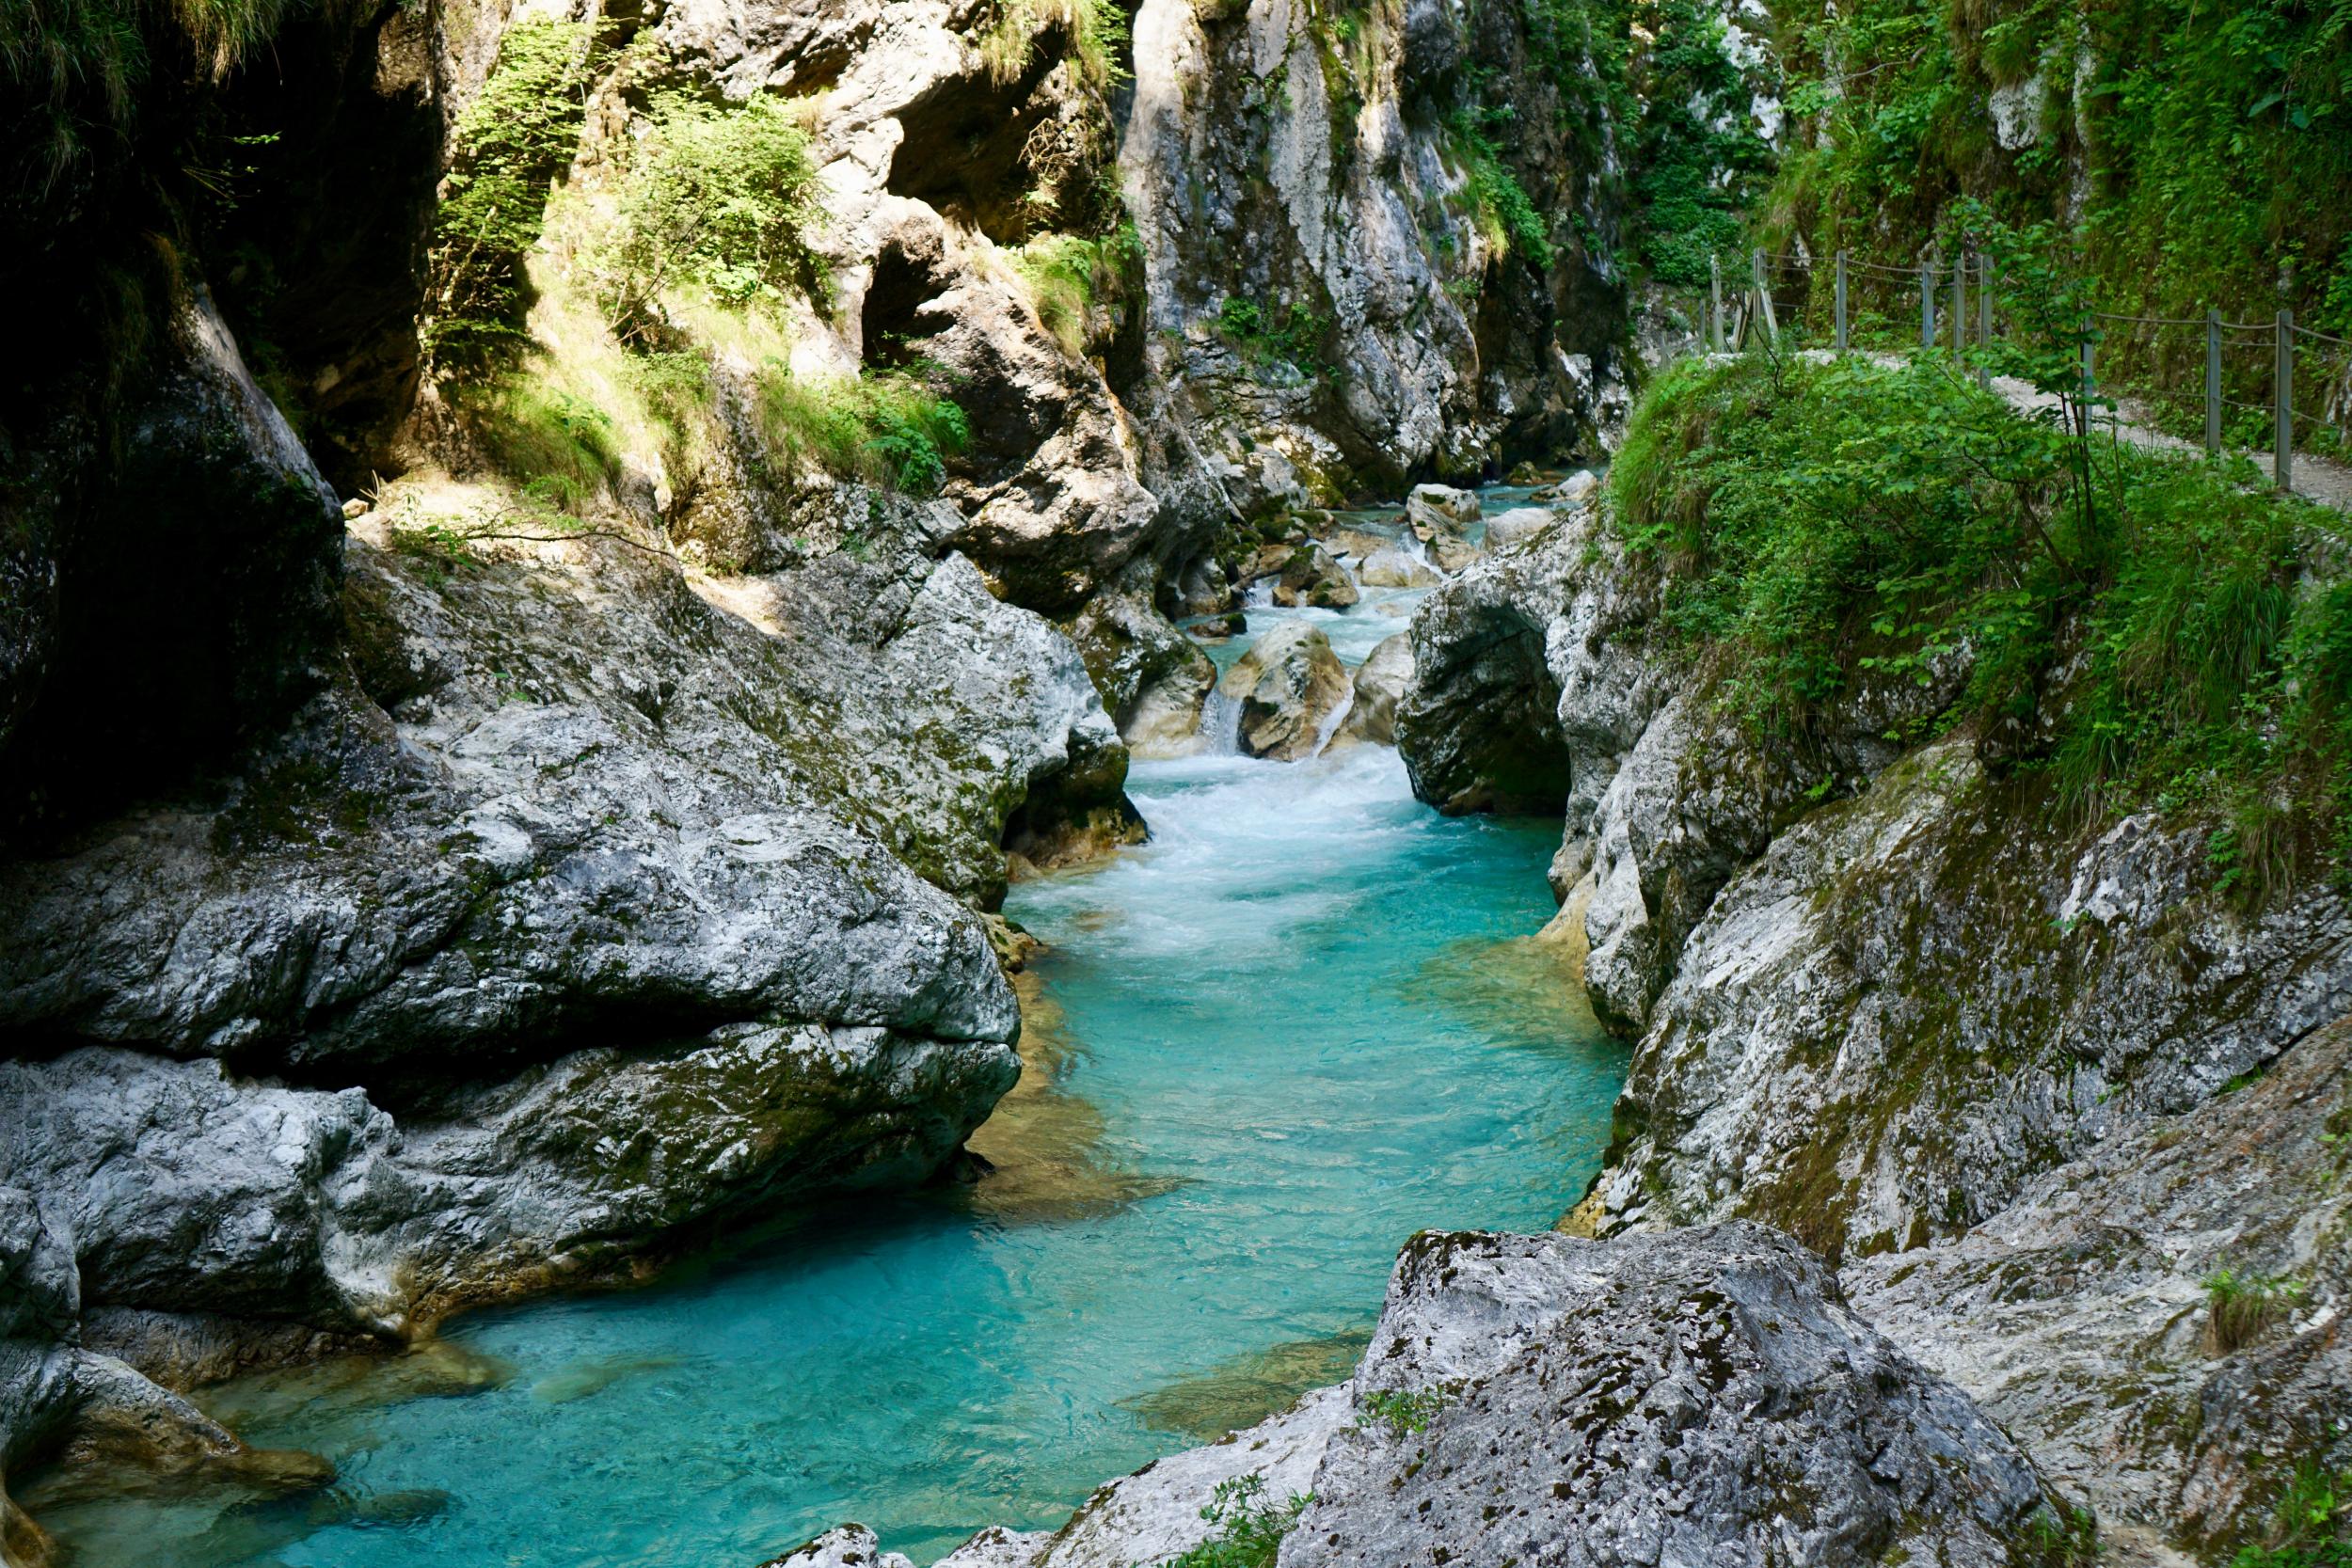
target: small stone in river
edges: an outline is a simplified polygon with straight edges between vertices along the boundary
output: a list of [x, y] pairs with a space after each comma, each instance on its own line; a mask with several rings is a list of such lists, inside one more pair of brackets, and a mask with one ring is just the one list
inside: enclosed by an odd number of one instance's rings
[[1241, 702], [1240, 749], [1247, 754], [1291, 762], [1314, 754], [1331, 717], [1352, 692], [1348, 676], [1321, 629], [1302, 621], [1276, 626], [1248, 649], [1219, 683], [1219, 691]]
[[1379, 642], [1355, 673], [1353, 683], [1354, 700], [1342, 729], [1342, 736], [1385, 745], [1394, 745], [1394, 709], [1412, 679], [1413, 663], [1409, 634], [1400, 632]]

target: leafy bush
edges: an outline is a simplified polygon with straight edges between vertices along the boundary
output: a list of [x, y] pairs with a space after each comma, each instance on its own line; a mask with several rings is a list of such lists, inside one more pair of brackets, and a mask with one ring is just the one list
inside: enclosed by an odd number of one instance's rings
[[2315, 1463], [2306, 1462], [2298, 1466], [2278, 1500], [2274, 1523], [2265, 1543], [2243, 1546], [2231, 1560], [2230, 1568], [2352, 1568], [2352, 1540], [2346, 1540], [2345, 1527], [2352, 1524], [2352, 1475], [2335, 1476]]
[[1549, 270], [1555, 258], [1546, 224], [1534, 202], [1507, 164], [1489, 131], [1512, 119], [1508, 107], [1456, 111], [1448, 123], [1457, 150], [1468, 168], [1467, 188], [1478, 211], [1481, 226], [1491, 247], [1505, 255], [1516, 249], [1540, 270]]
[[1038, 38], [1057, 27], [1065, 36], [1074, 71], [1081, 81], [1100, 92], [1129, 75], [1120, 57], [1127, 39], [1126, 16], [1115, 0], [996, 0], [994, 19], [974, 42], [992, 77], [1002, 86], [1016, 82], [1028, 71]]
[[770, 450], [788, 467], [816, 469], [921, 495], [934, 494], [946, 482], [946, 461], [969, 443], [969, 426], [961, 408], [932, 391], [926, 380], [912, 371], [869, 373], [862, 377], [810, 381], [796, 377], [781, 365], [770, 364], [758, 377], [757, 413]]
[[493, 71], [455, 127], [453, 156], [436, 220], [432, 263], [436, 295], [424, 340], [431, 357], [445, 364], [484, 362], [509, 354], [525, 341], [521, 323], [529, 304], [523, 260], [540, 237], [549, 188], [574, 155], [583, 114], [591, 36], [585, 25], [531, 19], [506, 31]]
[[1294, 1496], [1279, 1505], [1266, 1500], [1264, 1476], [1254, 1473], [1217, 1483], [1211, 1503], [1201, 1510], [1201, 1516], [1221, 1528], [1196, 1546], [1164, 1563], [1161, 1568], [1271, 1568], [1280, 1546], [1311, 1499], [1305, 1496]]
[[1359, 1426], [1382, 1426], [1397, 1438], [1425, 1431], [1434, 1418], [1446, 1404], [1445, 1395], [1434, 1388], [1410, 1391], [1378, 1391], [1366, 1396], [1358, 1421]]
[[1239, 296], [1229, 296], [1221, 302], [1218, 319], [1219, 332], [1253, 364], [1287, 363], [1311, 377], [1327, 372], [1322, 359], [1322, 342], [1330, 326], [1329, 318], [1297, 303], [1268, 306]]
[[1927, 682], [1937, 660], [1964, 652], [1972, 674], [1950, 721], [2032, 717], [2044, 680], [2079, 650], [2049, 750], [2020, 760], [2051, 774], [2060, 804], [2082, 819], [2137, 801], [2202, 803], [2220, 816], [2256, 895], [2292, 877], [2310, 830], [2344, 823], [2352, 736], [2352, 582], [2303, 579], [2331, 558], [2309, 506], [2242, 486], [2231, 470], [2091, 440], [2066, 419], [2026, 420], [1936, 355], [1897, 367], [1854, 358], [1817, 365], [1759, 356], [1727, 365], [1686, 363], [1655, 381], [1637, 408], [1610, 481], [1613, 517], [1634, 549], [1665, 570], [1667, 628], [1716, 673], [1724, 697], [1760, 726], [1796, 729], [1863, 673]]
[[622, 186], [618, 230], [595, 260], [599, 296], [617, 337], [631, 346], [650, 345], [661, 337], [660, 295], [674, 285], [695, 283], [732, 307], [780, 294], [785, 284], [797, 281], [812, 291], [821, 286], [825, 269], [805, 237], [820, 212], [818, 179], [808, 133], [782, 101], [761, 95], [735, 106], [718, 107], [680, 91], [657, 93], [648, 110], [648, 128]]

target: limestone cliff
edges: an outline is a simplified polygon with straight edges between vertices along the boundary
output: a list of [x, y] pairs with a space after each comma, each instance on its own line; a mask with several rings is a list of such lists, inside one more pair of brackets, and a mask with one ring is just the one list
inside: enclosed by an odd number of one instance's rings
[[[2344, 1417], [2336, 1161], [2316, 1132], [2347, 1104], [2338, 1036], [2352, 998], [2352, 927], [2338, 882], [2319, 876], [2252, 901], [2210, 852], [2211, 823], [2150, 807], [2085, 832], [2048, 809], [2038, 774], [2000, 765], [2010, 736], [1947, 721], [1965, 678], [1963, 649], [1899, 680], [1857, 679], [1798, 734], [1764, 735], [1716, 696], [1706, 667], [1668, 632], [1656, 562], [1630, 555], [1596, 506], [1494, 554], [1434, 594], [1413, 623], [1416, 682], [1399, 707], [1398, 732], [1423, 795], [1460, 809], [1549, 793], [1567, 817], [1552, 877], [1564, 907], [1550, 932], [1580, 960], [1597, 1010], [1637, 1040], [1607, 1168], [1568, 1224], [1604, 1236], [1744, 1216], [1779, 1226], [1844, 1265], [1856, 1304], [1914, 1354], [1949, 1371], [2122, 1532], [2211, 1544], [2259, 1534], [2295, 1462], [2341, 1465]], [[2200, 1337], [2215, 1274], [2268, 1281], [2283, 1303], [2255, 1343]], [[2233, 1169], [2261, 1124], [2270, 1177]], [[2042, 711], [2064, 711], [2063, 671]], [[2065, 1368], [2038, 1358], [2063, 1341]]]

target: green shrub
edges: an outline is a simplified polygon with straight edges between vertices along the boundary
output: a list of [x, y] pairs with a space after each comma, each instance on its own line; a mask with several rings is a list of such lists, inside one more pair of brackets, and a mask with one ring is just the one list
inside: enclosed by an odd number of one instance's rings
[[2026, 1521], [2024, 1535], [2034, 1568], [2093, 1568], [2101, 1552], [2096, 1517], [2090, 1510], [2078, 1507], [2061, 1509], [2047, 1503]]
[[770, 451], [788, 467], [814, 469], [921, 495], [934, 494], [946, 481], [946, 459], [961, 451], [969, 441], [969, 425], [961, 408], [911, 370], [823, 380], [802, 379], [772, 362], [760, 372], [756, 408]]
[[1088, 345], [1089, 322], [1097, 304], [1118, 303], [1137, 291], [1141, 254], [1139, 235], [1130, 221], [1104, 239], [1089, 239], [1064, 234], [1041, 234], [1009, 254], [1014, 267], [1029, 286], [1041, 323], [1069, 354], [1082, 356]]
[[2206, 1276], [2201, 1282], [2208, 1300], [2208, 1335], [2214, 1350], [2224, 1354], [2250, 1343], [2267, 1326], [2287, 1312], [2303, 1294], [2303, 1285], [2286, 1277], [2246, 1275], [2225, 1268]]
[[657, 93], [648, 110], [648, 127], [622, 184], [618, 230], [594, 259], [599, 297], [617, 337], [630, 346], [651, 345], [664, 336], [659, 300], [665, 290], [682, 284], [699, 284], [730, 307], [779, 296], [789, 282], [815, 293], [824, 283], [824, 267], [805, 235], [820, 213], [819, 185], [809, 135], [782, 101], [763, 95], [724, 108], [674, 90]]
[[1410, 1391], [1379, 1391], [1365, 1396], [1357, 1424], [1363, 1427], [1381, 1426], [1397, 1437], [1425, 1431], [1436, 1415], [1446, 1406], [1445, 1396], [1435, 1388]]
[[1715, 673], [1720, 693], [1756, 725], [1796, 730], [1863, 674], [1927, 683], [1937, 659], [1966, 650], [1970, 683], [1948, 721], [2030, 718], [2063, 650], [2083, 655], [2052, 723], [2054, 745], [2021, 765], [2048, 770], [2062, 806], [2084, 820], [2133, 802], [2203, 803], [2229, 830], [2222, 841], [2256, 895], [2295, 876], [2297, 846], [2344, 813], [2352, 708], [2352, 586], [2335, 575], [2307, 582], [2331, 557], [2309, 506], [2242, 485], [2232, 469], [2086, 439], [2062, 420], [2024, 419], [1936, 355], [1892, 368], [1855, 357], [1821, 365], [1757, 356], [1724, 366], [1691, 361], [1658, 378], [1641, 400], [1610, 478], [1611, 515], [1632, 547], [1666, 573], [1665, 626]]
[[1508, 107], [1456, 111], [1447, 124], [1467, 168], [1467, 189], [1474, 203], [1488, 244], [1501, 254], [1518, 250], [1540, 271], [1548, 271], [1556, 260], [1545, 221], [1521, 183], [1505, 162], [1490, 132], [1513, 118]]
[[1328, 317], [1297, 303], [1264, 306], [1242, 296], [1229, 296], [1221, 302], [1217, 323], [1222, 335], [1254, 365], [1287, 363], [1311, 378], [1330, 373], [1322, 357], [1322, 343], [1331, 325]]
[[1281, 1544], [1311, 1499], [1305, 1496], [1294, 1496], [1279, 1505], [1266, 1500], [1264, 1476], [1254, 1473], [1217, 1483], [1211, 1503], [1202, 1509], [1200, 1516], [1221, 1527], [1207, 1539], [1181, 1555], [1167, 1560], [1161, 1568], [1272, 1568]]
[[455, 127], [451, 168], [436, 217], [432, 263], [436, 297], [423, 338], [429, 355], [440, 364], [481, 364], [510, 356], [526, 341], [522, 322], [530, 302], [523, 261], [541, 235], [548, 190], [574, 156], [583, 115], [591, 36], [585, 25], [534, 20], [518, 23], [502, 36], [497, 64]]
[[2352, 1568], [2352, 1540], [2346, 1540], [2346, 1526], [2352, 1524], [2352, 1475], [2336, 1476], [2315, 1463], [2307, 1461], [2297, 1466], [2277, 1502], [2274, 1521], [2265, 1542], [2242, 1547], [2231, 1560], [2230, 1568]]

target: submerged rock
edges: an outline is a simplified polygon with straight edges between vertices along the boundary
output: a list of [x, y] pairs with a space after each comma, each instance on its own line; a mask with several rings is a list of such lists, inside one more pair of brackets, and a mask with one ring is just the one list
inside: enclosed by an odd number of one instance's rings
[[1252, 645], [1223, 677], [1218, 690], [1241, 703], [1240, 745], [1246, 754], [1290, 762], [1314, 754], [1352, 689], [1347, 674], [1321, 629], [1298, 621], [1277, 626]]
[[1341, 731], [1342, 736], [1384, 745], [1395, 744], [1394, 716], [1398, 704], [1413, 680], [1413, 657], [1409, 636], [1401, 632], [1379, 642], [1356, 672], [1353, 680], [1353, 701]]
[[1412, 532], [1425, 542], [1443, 536], [1460, 538], [1481, 516], [1481, 506], [1475, 492], [1425, 483], [1416, 486], [1406, 497], [1406, 522]]

